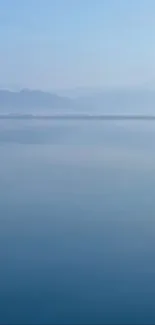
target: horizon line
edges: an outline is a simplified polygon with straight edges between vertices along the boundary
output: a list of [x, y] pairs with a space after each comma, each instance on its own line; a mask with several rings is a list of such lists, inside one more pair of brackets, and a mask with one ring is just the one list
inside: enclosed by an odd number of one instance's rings
[[110, 121], [121, 120], [142, 120], [155, 121], [155, 115], [130, 115], [131, 114], [125, 115], [111, 115], [107, 115], [103, 114], [99, 115], [79, 114], [69, 114], [49, 115], [42, 115], [36, 114], [38, 115], [28, 114], [11, 114], [7, 113], [9, 114], [0, 114], [0, 119], [2, 120], [6, 119], [17, 120], [39, 120], [43, 119], [48, 120], [93, 120], [101, 120], [105, 121], [112, 120]]

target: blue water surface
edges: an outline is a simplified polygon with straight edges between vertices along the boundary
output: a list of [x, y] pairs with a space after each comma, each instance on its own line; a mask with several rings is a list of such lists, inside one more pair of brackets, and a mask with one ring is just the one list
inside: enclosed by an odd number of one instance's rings
[[0, 120], [0, 324], [155, 324], [155, 318], [155, 132], [155, 122], [130, 121], [74, 121], [61, 120], [53, 121]]

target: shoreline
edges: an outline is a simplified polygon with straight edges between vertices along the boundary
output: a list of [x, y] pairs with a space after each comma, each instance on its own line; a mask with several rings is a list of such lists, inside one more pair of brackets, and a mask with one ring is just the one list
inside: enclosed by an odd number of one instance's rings
[[83, 114], [67, 115], [29, 115], [30, 114], [24, 115], [15, 115], [7, 114], [5, 115], [0, 115], [0, 119], [3, 120], [3, 119], [19, 120], [43, 120], [41, 119], [48, 120], [102, 120], [104, 121], [109, 120], [113, 121], [111, 120], [145, 120], [154, 121], [155, 119], [155, 115], [87, 115]]

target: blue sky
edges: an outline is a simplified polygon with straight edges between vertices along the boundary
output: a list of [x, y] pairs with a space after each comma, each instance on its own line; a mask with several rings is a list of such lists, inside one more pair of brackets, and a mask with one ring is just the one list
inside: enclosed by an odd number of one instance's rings
[[155, 80], [155, 41], [154, 37], [155, 25], [155, 0], [149, 0], [34, 0], [0, 0], [0, 37], [1, 41], [0, 70], [0, 86], [14, 86], [46, 89], [71, 88], [82, 86], [93, 87], [121, 87], [142, 85]]

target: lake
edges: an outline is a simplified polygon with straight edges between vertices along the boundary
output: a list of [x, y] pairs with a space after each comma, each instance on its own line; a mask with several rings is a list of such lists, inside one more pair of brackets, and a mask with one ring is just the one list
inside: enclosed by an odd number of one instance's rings
[[0, 120], [0, 324], [155, 324], [155, 121], [109, 121], [63, 120], [48, 121], [40, 120]]

